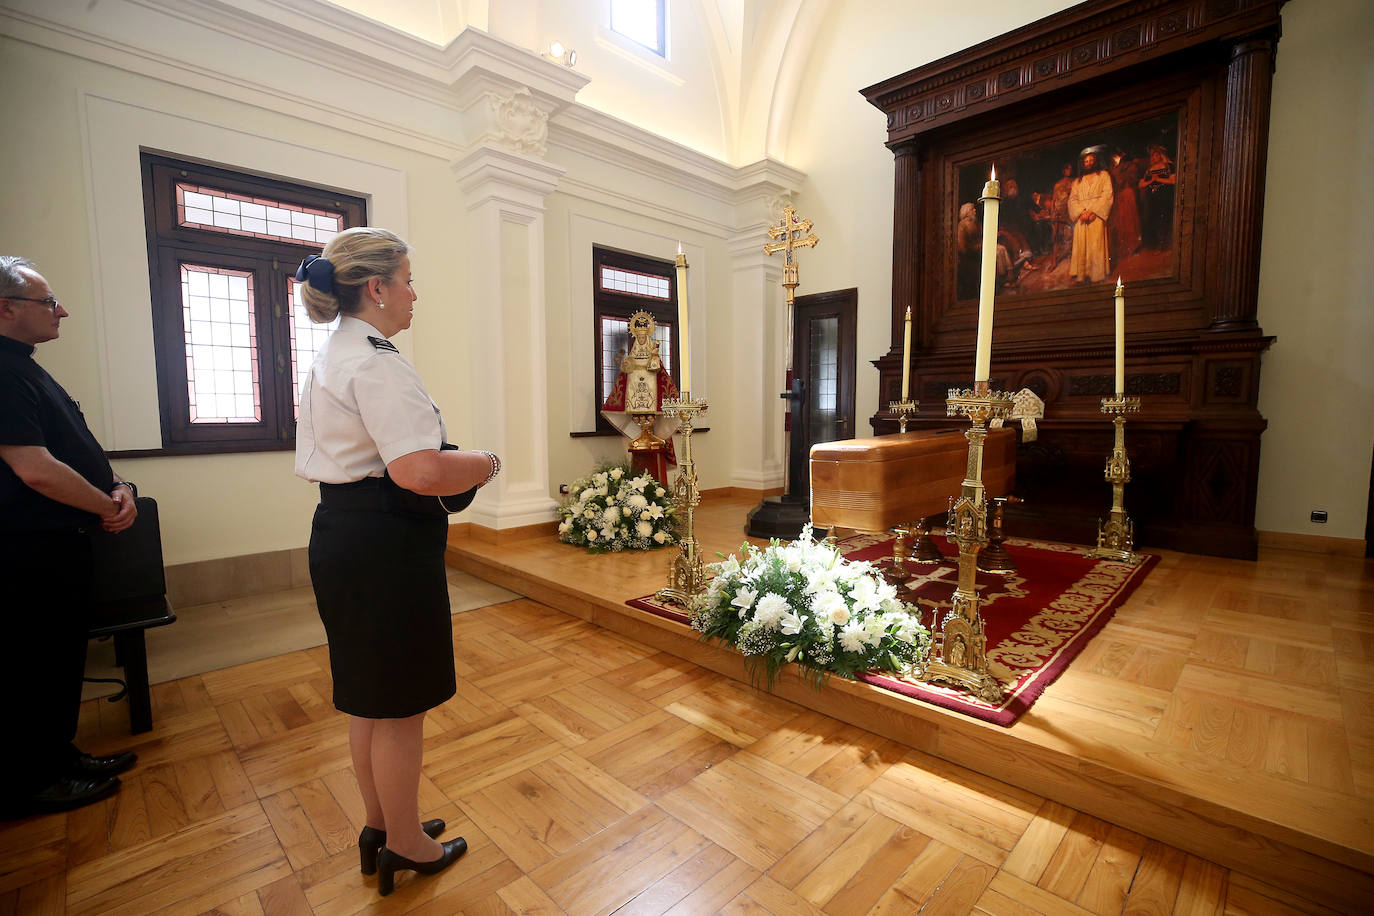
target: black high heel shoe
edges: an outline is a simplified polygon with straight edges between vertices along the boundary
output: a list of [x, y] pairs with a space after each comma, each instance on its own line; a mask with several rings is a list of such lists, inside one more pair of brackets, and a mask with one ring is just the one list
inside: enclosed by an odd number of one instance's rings
[[430, 875], [437, 874], [459, 859], [467, 850], [467, 844], [463, 837], [441, 843], [443, 852], [438, 859], [426, 862], [416, 862], [397, 854], [385, 847], [380, 851], [377, 864], [378, 872], [378, 889], [381, 896], [388, 896], [394, 889], [394, 873], [399, 870], [412, 870], [419, 874]]
[[[361, 874], [372, 875], [377, 871], [377, 861], [379, 850], [384, 846], [387, 832], [366, 825], [358, 838]], [[447, 828], [443, 819], [434, 819], [421, 824], [422, 831], [431, 838], [436, 838]]]

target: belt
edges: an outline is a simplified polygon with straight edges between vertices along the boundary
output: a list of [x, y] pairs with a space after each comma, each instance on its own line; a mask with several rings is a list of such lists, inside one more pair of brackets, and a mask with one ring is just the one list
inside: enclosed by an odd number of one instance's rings
[[330, 508], [345, 510], [389, 510], [393, 507], [388, 494], [384, 489], [382, 477], [368, 477], [361, 480], [344, 484], [320, 483], [320, 502]]

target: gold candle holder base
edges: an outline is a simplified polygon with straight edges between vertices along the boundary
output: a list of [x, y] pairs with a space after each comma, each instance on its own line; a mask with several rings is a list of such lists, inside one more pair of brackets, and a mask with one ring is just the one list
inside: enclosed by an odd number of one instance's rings
[[1113, 500], [1109, 518], [1104, 522], [1100, 518], [1097, 545], [1088, 551], [1089, 556], [1137, 566], [1144, 558], [1133, 550], [1133, 523], [1124, 510], [1124, 488], [1130, 477], [1129, 463], [1124, 444], [1125, 414], [1140, 412], [1141, 399], [1119, 393], [1113, 398], [1104, 398], [1101, 402], [1103, 413], [1114, 414], [1114, 446], [1105, 468], [1104, 479], [1112, 484]]
[[706, 399], [692, 399], [689, 392], [682, 391], [679, 398], [663, 400], [662, 411], [667, 416], [676, 416], [680, 420], [678, 432], [683, 436], [683, 454], [674, 488], [674, 503], [677, 510], [679, 541], [679, 552], [669, 565], [668, 586], [654, 594], [658, 600], [686, 607], [704, 588], [704, 566], [700, 546], [695, 536], [694, 525], [694, 511], [700, 500], [691, 442], [695, 415], [707, 411]]
[[976, 587], [978, 553], [988, 542], [987, 504], [982, 478], [982, 460], [988, 420], [1009, 415], [1013, 405], [1009, 393], [990, 390], [988, 382], [976, 382], [973, 389], [949, 389], [947, 401], [947, 416], [967, 416], [972, 426], [966, 433], [969, 445], [966, 473], [958, 500], [951, 497], [946, 536], [959, 548], [959, 578], [949, 611], [940, 627], [938, 657], [928, 662], [921, 679], [933, 684], [942, 684], [967, 691], [990, 704], [1000, 702], [1004, 695], [1003, 685], [991, 672], [986, 653], [986, 637]]
[[912, 401], [909, 397], [901, 400], [889, 401], [889, 410], [898, 415], [899, 433], [905, 433], [908, 418], [919, 413], [919, 402]]

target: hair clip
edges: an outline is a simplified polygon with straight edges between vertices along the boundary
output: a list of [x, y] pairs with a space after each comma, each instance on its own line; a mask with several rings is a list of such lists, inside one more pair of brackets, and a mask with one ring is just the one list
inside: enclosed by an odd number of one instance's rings
[[313, 254], [307, 256], [302, 262], [296, 273], [296, 281], [307, 282], [322, 293], [332, 293], [334, 269], [332, 264], [327, 258]]

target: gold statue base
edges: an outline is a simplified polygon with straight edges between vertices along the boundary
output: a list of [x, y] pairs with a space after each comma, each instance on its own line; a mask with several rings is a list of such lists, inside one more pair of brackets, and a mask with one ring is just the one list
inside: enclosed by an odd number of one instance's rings
[[630, 451], [656, 451], [661, 449], [666, 445], [666, 441], [653, 433], [653, 427], [658, 419], [656, 414], [635, 414], [631, 417], [641, 428], [640, 434], [630, 442], [628, 447]]

